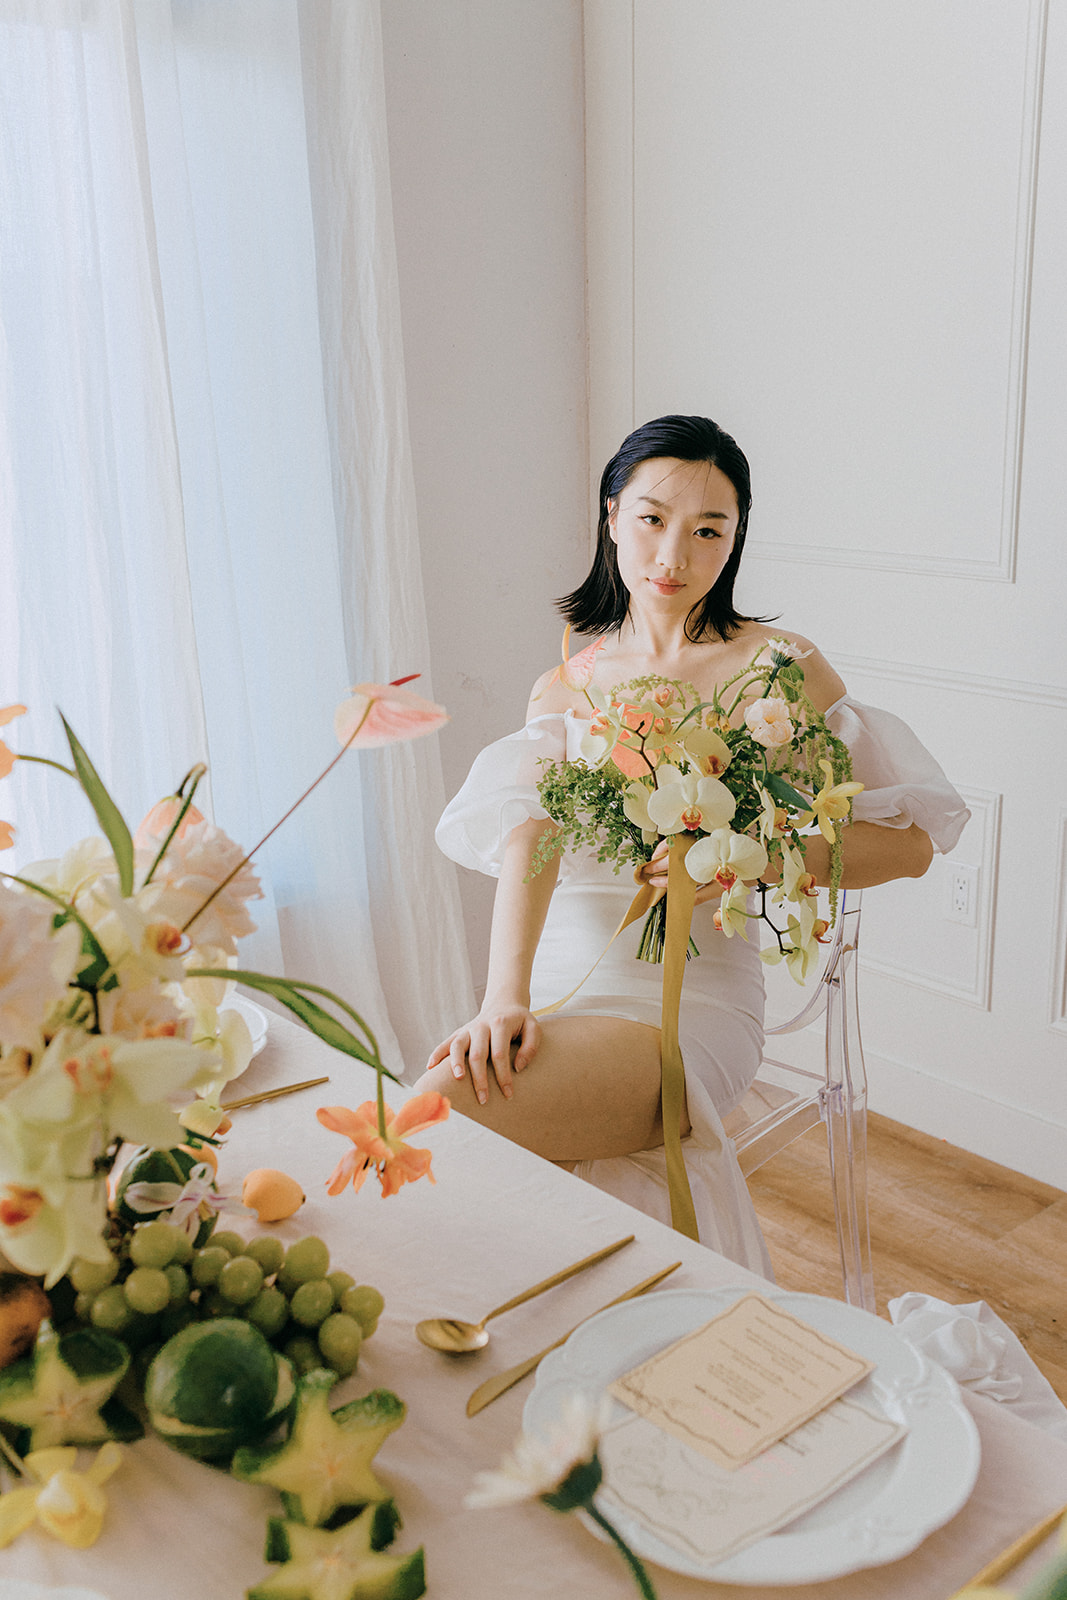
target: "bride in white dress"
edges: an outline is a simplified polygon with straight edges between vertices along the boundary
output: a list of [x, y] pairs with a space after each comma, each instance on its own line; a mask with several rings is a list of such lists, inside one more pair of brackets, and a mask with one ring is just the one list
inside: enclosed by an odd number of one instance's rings
[[[661, 1121], [659, 1044], [661, 968], [636, 959], [639, 922], [618, 938], [579, 993], [559, 1011], [540, 1020], [533, 1013], [570, 992], [603, 952], [635, 892], [628, 869], [617, 875], [590, 850], [567, 854], [531, 877], [532, 855], [549, 822], [537, 794], [541, 761], [575, 757], [589, 703], [548, 672], [535, 684], [524, 728], [483, 751], [437, 828], [439, 846], [460, 864], [498, 876], [487, 983], [481, 1011], [437, 1047], [418, 1086], [447, 1093], [455, 1109], [668, 1223], [670, 1219]], [[742, 553], [751, 498], [748, 463], [736, 443], [708, 418], [664, 417], [635, 430], [608, 464], [602, 479], [597, 553], [588, 579], [559, 605], [578, 631], [601, 638], [592, 683], [604, 690], [650, 673], [693, 684], [705, 701], [773, 636], [760, 620], [741, 616], [733, 605], [733, 583]], [[770, 1273], [762, 1236], [721, 1119], [740, 1100], [760, 1067], [764, 984], [756, 942], [724, 937], [711, 923], [718, 887], [699, 889], [692, 933], [701, 954], [687, 963], [678, 1029], [685, 1066], [686, 1105], [680, 1129], [701, 1242], [758, 1272]], [[843, 834], [844, 887], [860, 888], [927, 871], [934, 849], [949, 851], [969, 814], [934, 759], [899, 718], [852, 702], [839, 676], [809, 640], [785, 634], [804, 653], [805, 691], [851, 751], [854, 777], [865, 785]], [[820, 884], [829, 882], [829, 849], [817, 832], [806, 840], [807, 866]], [[649, 882], [666, 884], [662, 857], [643, 869]]]

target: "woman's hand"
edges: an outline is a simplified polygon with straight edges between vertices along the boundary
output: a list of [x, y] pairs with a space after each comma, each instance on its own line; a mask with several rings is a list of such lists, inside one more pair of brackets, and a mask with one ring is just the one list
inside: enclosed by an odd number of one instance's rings
[[532, 1060], [541, 1042], [541, 1027], [533, 1012], [521, 1003], [506, 1003], [495, 1007], [485, 1007], [470, 1023], [458, 1029], [432, 1052], [427, 1065], [427, 1070], [448, 1059], [453, 1077], [461, 1080], [469, 1071], [478, 1102], [484, 1106], [488, 1098], [490, 1066], [505, 1099], [511, 1099], [513, 1091], [512, 1074], [521, 1072]]
[[[635, 875], [641, 881], [647, 883], [654, 888], [666, 890], [668, 882], [668, 864], [667, 855], [670, 843], [663, 838], [656, 847], [651, 858]], [[711, 900], [718, 900], [723, 892], [721, 885], [714, 882], [697, 886], [694, 904], [699, 905]]]

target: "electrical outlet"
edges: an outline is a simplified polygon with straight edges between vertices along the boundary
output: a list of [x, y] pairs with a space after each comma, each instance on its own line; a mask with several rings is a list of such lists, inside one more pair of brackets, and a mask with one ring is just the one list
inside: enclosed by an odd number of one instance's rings
[[978, 908], [979, 868], [954, 862], [948, 862], [948, 897], [946, 912], [948, 920], [974, 928], [977, 924]]

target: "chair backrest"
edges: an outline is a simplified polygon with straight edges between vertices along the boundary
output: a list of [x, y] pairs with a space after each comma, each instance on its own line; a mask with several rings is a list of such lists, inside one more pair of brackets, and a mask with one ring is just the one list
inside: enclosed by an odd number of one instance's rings
[[[861, 908], [860, 891], [842, 891], [837, 916], [820, 976], [793, 1016], [766, 1029], [767, 1044], [760, 1073], [739, 1107], [725, 1119], [742, 1171], [747, 1176], [819, 1122], [826, 1126], [831, 1181], [846, 1300], [874, 1310], [874, 1296], [870, 1257], [866, 1175], [866, 1082], [856, 988], [856, 966]], [[777, 1059], [766, 1052], [778, 1039], [810, 1031], [818, 1037], [818, 1069]]]

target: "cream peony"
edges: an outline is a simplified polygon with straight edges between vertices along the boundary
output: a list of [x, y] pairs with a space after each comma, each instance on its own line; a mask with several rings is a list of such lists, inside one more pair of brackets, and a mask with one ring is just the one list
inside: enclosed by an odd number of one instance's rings
[[254, 931], [255, 925], [245, 906], [248, 900], [262, 898], [259, 881], [247, 862], [203, 910], [199, 909], [241, 861], [245, 852], [220, 829], [207, 822], [197, 823], [173, 840], [150, 885], [137, 896], [145, 915], [187, 930], [194, 945], [236, 954], [237, 940]]

